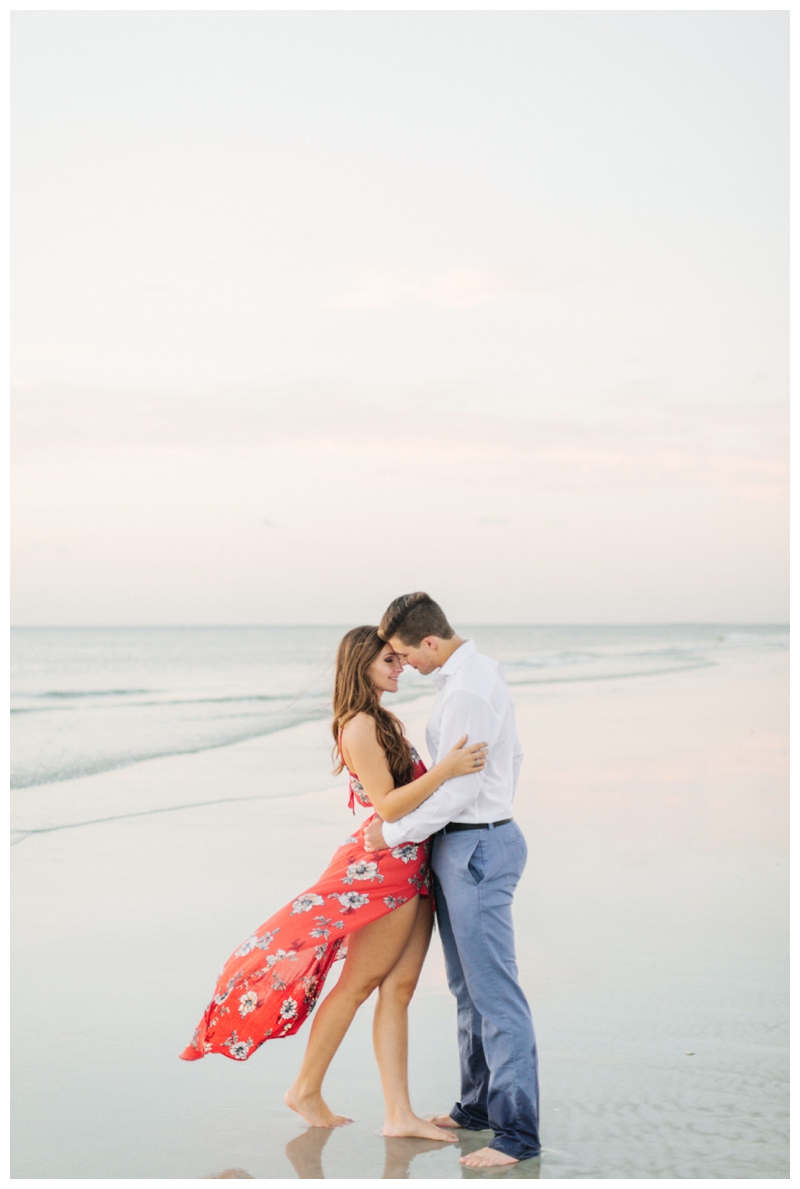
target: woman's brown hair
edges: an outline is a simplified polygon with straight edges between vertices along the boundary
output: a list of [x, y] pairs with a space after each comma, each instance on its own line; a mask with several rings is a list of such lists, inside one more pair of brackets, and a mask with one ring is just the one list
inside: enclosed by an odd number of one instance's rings
[[340, 733], [348, 721], [361, 711], [374, 718], [378, 741], [384, 749], [395, 786], [400, 788], [413, 780], [413, 765], [410, 746], [404, 735], [403, 725], [396, 716], [381, 706], [378, 693], [367, 670], [386, 645], [374, 626], [361, 626], [350, 630], [342, 639], [337, 651], [333, 701], [332, 733], [336, 742], [333, 752], [336, 775], [344, 769], [344, 762], [339, 746]]

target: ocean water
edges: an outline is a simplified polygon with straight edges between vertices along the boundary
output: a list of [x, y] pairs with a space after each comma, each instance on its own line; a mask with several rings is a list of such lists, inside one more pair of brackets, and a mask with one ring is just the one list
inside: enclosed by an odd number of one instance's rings
[[[156, 757], [197, 752], [251, 739], [329, 715], [335, 651], [345, 627], [21, 628], [12, 630], [11, 728], [12, 788], [20, 789], [106, 771]], [[785, 626], [729, 625], [585, 626], [482, 626], [460, 629], [474, 638], [480, 649], [500, 662], [511, 686], [632, 678], [714, 665], [737, 653], [788, 648], [788, 630]], [[398, 708], [430, 690], [430, 681], [407, 668], [392, 703]]]

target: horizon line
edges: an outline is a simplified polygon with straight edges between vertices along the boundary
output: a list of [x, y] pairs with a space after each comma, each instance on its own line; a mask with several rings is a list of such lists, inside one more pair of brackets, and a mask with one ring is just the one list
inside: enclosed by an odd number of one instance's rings
[[[301, 623], [48, 623], [10, 624], [10, 630], [100, 630], [123, 629], [127, 630], [170, 629], [190, 630], [221, 629], [283, 629], [338, 628], [349, 630], [352, 624], [336, 623], [305, 622]], [[736, 620], [649, 620], [638, 622], [581, 621], [569, 622], [465, 622], [464, 627], [486, 628], [557, 627], [569, 628], [594, 627], [770, 627], [790, 628], [790, 621]]]

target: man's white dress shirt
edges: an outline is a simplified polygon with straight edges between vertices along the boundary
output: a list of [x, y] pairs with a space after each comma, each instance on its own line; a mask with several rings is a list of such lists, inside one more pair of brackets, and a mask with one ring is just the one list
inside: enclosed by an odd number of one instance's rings
[[480, 771], [448, 780], [415, 810], [393, 823], [384, 823], [382, 833], [388, 846], [393, 847], [405, 842], [421, 842], [449, 822], [488, 823], [510, 818], [523, 753], [517, 733], [514, 710], [506, 681], [498, 663], [478, 652], [472, 640], [466, 640], [432, 676], [438, 692], [426, 730], [426, 741], [434, 765], [465, 735], [469, 735], [466, 746], [483, 741], [489, 748], [486, 766]]

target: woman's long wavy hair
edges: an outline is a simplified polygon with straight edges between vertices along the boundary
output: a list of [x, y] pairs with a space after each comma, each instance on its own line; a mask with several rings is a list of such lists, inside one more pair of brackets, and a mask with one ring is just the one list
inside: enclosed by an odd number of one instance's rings
[[379, 694], [368, 674], [368, 668], [386, 645], [374, 626], [361, 626], [351, 630], [342, 638], [337, 651], [335, 680], [334, 684], [332, 733], [336, 742], [333, 752], [336, 774], [341, 773], [345, 765], [339, 747], [339, 736], [346, 723], [361, 711], [373, 716], [378, 740], [385, 752], [396, 788], [410, 783], [413, 778], [413, 765], [410, 746], [404, 735], [403, 723], [380, 704]]

